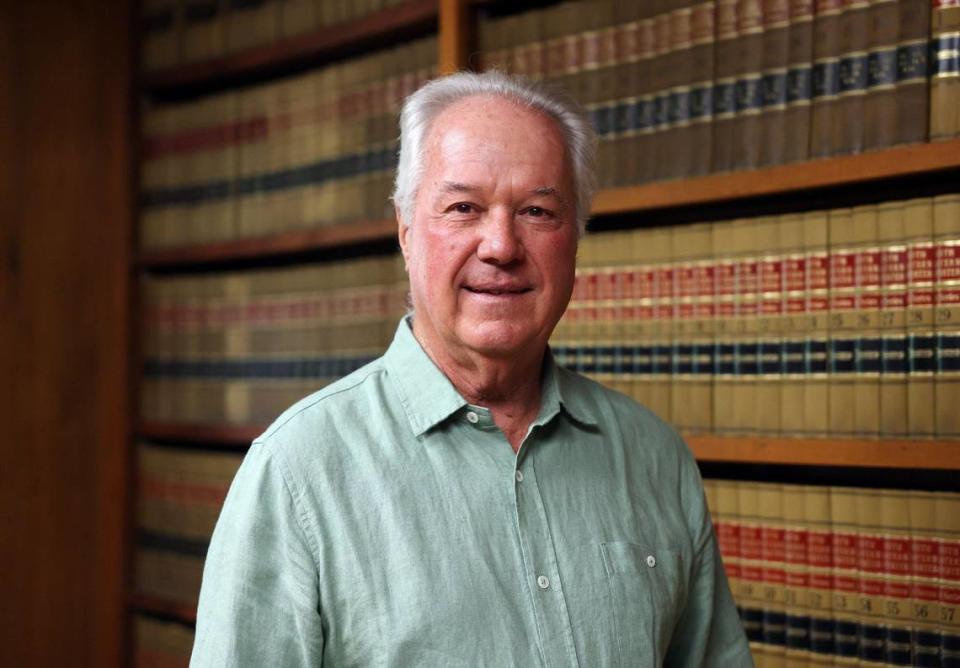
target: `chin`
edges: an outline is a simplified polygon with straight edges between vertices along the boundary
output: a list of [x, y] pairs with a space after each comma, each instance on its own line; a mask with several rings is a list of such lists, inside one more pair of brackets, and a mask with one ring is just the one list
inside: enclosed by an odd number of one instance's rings
[[482, 354], [494, 357], [509, 357], [517, 355], [530, 348], [536, 341], [536, 337], [531, 328], [524, 327], [520, 328], [507, 323], [482, 323], [469, 327], [460, 339], [470, 348]]

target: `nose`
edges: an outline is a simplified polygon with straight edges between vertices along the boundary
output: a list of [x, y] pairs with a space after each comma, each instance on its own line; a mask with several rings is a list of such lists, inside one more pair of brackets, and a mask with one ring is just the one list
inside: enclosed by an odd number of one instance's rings
[[511, 211], [495, 211], [491, 210], [484, 221], [479, 227], [480, 239], [477, 250], [478, 259], [497, 265], [505, 265], [522, 259], [524, 255], [524, 249], [522, 241], [518, 234], [517, 224]]

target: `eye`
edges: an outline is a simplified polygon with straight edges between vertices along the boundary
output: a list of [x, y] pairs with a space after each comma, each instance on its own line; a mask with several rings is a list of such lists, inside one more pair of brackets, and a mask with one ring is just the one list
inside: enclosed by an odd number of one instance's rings
[[449, 207], [446, 211], [450, 212], [462, 214], [467, 214], [475, 212], [475, 208], [472, 204], [463, 202], [459, 202]]
[[533, 217], [552, 217], [553, 213], [549, 210], [536, 206], [531, 206], [521, 212], [525, 215]]

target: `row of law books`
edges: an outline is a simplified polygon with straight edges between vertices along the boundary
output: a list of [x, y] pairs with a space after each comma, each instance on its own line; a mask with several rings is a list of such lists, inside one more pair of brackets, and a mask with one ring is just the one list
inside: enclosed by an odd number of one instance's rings
[[378, 357], [387, 348], [405, 308], [407, 285], [400, 256], [392, 255], [288, 268], [209, 274], [146, 277], [143, 284], [144, 324], [140, 417], [147, 422], [217, 425], [269, 424], [287, 406]]
[[208, 60], [293, 37], [322, 27], [333, 26], [370, 15], [383, 9], [401, 4], [407, 0], [364, 0], [360, 2], [344, 0], [144, 0], [141, 5], [142, 67], [147, 72]]
[[436, 37], [427, 37], [295, 76], [251, 87], [214, 94], [185, 102], [147, 105], [143, 115], [143, 160], [141, 168], [140, 243], [146, 249], [264, 236], [340, 223], [380, 220], [392, 217], [391, 195], [397, 151], [397, 121], [402, 100], [436, 73]]
[[479, 25], [479, 64], [548, 81], [562, 87], [587, 106], [600, 139], [599, 168], [601, 186], [607, 187], [760, 167], [957, 136], [960, 131], [960, 64], [956, 7], [932, 0], [879, 0], [871, 3], [834, 0], [659, 0], [655, 2], [617, 2], [613, 0], [571, 0], [483, 21]]
[[[758, 666], [771, 668], [852, 664], [886, 666], [954, 666], [960, 655], [960, 497], [955, 493], [763, 483], [706, 479], [705, 488], [725, 568]], [[207, 545], [227, 490], [243, 454], [143, 442], [139, 447], [139, 494], [136, 572], [137, 594], [188, 610], [195, 609]], [[142, 617], [136, 622], [136, 654], [144, 660], [171, 660], [189, 653], [193, 634], [188, 626]]]
[[227, 492], [242, 460], [242, 453], [220, 450], [210, 450], [147, 442], [141, 442], [137, 448], [138, 476], [136, 548], [135, 561], [135, 594], [150, 600], [160, 600], [187, 610], [196, 610], [207, 547]]
[[855, 665], [868, 666], [957, 666], [960, 657], [960, 493], [762, 483], [707, 479], [704, 483], [722, 558], [758, 667]]
[[593, 377], [637, 399], [687, 433], [828, 437], [960, 438], [960, 194], [951, 194], [876, 204], [688, 225], [595, 233], [582, 239], [574, 295], [550, 343], [558, 363]]

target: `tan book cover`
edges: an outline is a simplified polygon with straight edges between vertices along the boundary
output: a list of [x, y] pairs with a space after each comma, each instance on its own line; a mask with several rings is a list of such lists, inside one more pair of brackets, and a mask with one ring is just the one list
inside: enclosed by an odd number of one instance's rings
[[693, 342], [695, 326], [695, 296], [696, 292], [695, 267], [699, 250], [695, 246], [696, 233], [690, 225], [678, 225], [670, 228], [671, 236], [671, 256], [673, 260], [673, 315], [671, 395], [671, 423], [678, 427], [682, 433], [689, 433], [697, 421], [700, 410], [693, 402], [694, 370]]
[[740, 521], [738, 488], [740, 483], [728, 480], [715, 480], [716, 494], [716, 509], [713, 515], [716, 534], [724, 568], [733, 594], [738, 606], [742, 606], [741, 593]]
[[882, 249], [881, 263], [882, 307], [880, 320], [881, 354], [880, 399], [880, 435], [889, 438], [901, 438], [907, 435], [907, 353], [906, 322], [907, 248], [904, 241], [903, 206], [898, 200], [879, 204], [877, 214], [878, 240]]
[[790, 484], [781, 485], [784, 550], [785, 645], [784, 664], [785, 668], [806, 668], [811, 660], [810, 641], [810, 610], [808, 596], [810, 583], [809, 572], [809, 530], [805, 520], [805, 497], [809, 486]]
[[790, 0], [789, 5], [788, 57], [786, 95], [786, 108], [784, 114], [784, 123], [785, 140], [783, 146], [783, 161], [788, 163], [806, 159], [809, 153], [811, 120], [810, 113], [812, 95], [814, 0]]
[[880, 490], [880, 510], [883, 539], [883, 569], [881, 623], [884, 629], [885, 657], [882, 653], [879, 659], [893, 659], [898, 666], [911, 662], [911, 629], [914, 621], [911, 596], [911, 582], [913, 566], [913, 549], [910, 513], [910, 503], [913, 492], [894, 490]]
[[733, 126], [734, 145], [732, 169], [755, 169], [759, 163], [760, 145], [760, 119], [763, 105], [762, 90], [762, 77], [765, 23], [764, 13], [765, 5], [762, 0], [737, 0], [737, 31], [738, 35], [735, 95], [735, 116]]
[[735, 254], [732, 222], [721, 221], [712, 224], [712, 244], [715, 262], [715, 334], [717, 343], [714, 363], [715, 369], [713, 393], [713, 430], [720, 435], [733, 434], [736, 418], [733, 389], [736, 382], [737, 300], [737, 276], [738, 264]]
[[878, 207], [874, 205], [863, 205], [853, 208], [851, 222], [857, 245], [855, 302], [857, 337], [855, 353], [854, 406], [854, 433], [860, 436], [877, 437], [880, 432], [880, 381], [882, 346], [880, 335], [880, 324], [882, 312], [881, 272], [882, 252], [878, 242]]
[[656, 285], [656, 252], [663, 252], [652, 243], [656, 230], [640, 228], [631, 231], [631, 254], [635, 263], [633, 267], [635, 299], [633, 305], [630, 328], [634, 345], [632, 395], [639, 403], [651, 408], [655, 401], [654, 396], [663, 390], [656, 385], [653, 374], [653, 346], [656, 340], [654, 324]]
[[736, 142], [734, 134], [734, 119], [736, 115], [736, 85], [738, 70], [738, 51], [739, 45], [737, 15], [737, 0], [717, 0], [716, 17], [714, 104], [712, 147], [712, 172], [724, 172], [733, 169]]
[[923, 142], [928, 138], [930, 111], [930, 71], [929, 52], [931, 4], [928, 0], [899, 0], [899, 32], [897, 56], [897, 85], [896, 89], [897, 109], [897, 144]]
[[[933, 40], [930, 88], [930, 140], [937, 141], [953, 138], [960, 134], [960, 59], [957, 55], [956, 46], [960, 29], [960, 7], [947, 0], [933, 0], [931, 17], [931, 36]], [[912, 32], [913, 23], [903, 32]]]
[[898, 0], [871, 0], [868, 12], [870, 31], [870, 46], [867, 65], [867, 91], [864, 100], [864, 149], [871, 150], [892, 145], [895, 141], [898, 120], [897, 115], [896, 92], [898, 24], [899, 10]]
[[759, 120], [759, 142], [758, 167], [780, 164], [785, 161], [785, 144], [788, 140], [785, 123], [786, 119], [788, 70], [790, 55], [790, 29], [791, 21], [789, 0], [763, 0], [763, 22], [764, 20], [762, 63], [763, 71], [761, 84], [762, 110]]
[[853, 211], [847, 208], [829, 210], [829, 304], [830, 339], [829, 352], [829, 435], [837, 437], [852, 436], [855, 432], [855, 357], [859, 331], [857, 325], [856, 298], [856, 265], [859, 251], [857, 233], [852, 222]]
[[737, 486], [737, 505], [740, 522], [739, 531], [740, 559], [741, 572], [738, 602], [741, 608], [742, 622], [755, 658], [764, 657], [766, 653], [763, 644], [763, 610], [764, 602], [762, 597], [763, 575], [763, 548], [762, 537], [763, 521], [760, 515], [760, 493], [762, 485], [758, 483], [741, 481]]
[[598, 326], [598, 318], [597, 299], [599, 279], [598, 269], [602, 261], [601, 248], [604, 242], [600, 234], [583, 237], [578, 250], [578, 263], [576, 281], [576, 293], [579, 304], [576, 315], [572, 337], [576, 347], [574, 368], [581, 373], [591, 376], [595, 375], [595, 348]]
[[956, 659], [957, 651], [957, 639], [960, 635], [960, 494], [949, 492], [941, 492], [936, 495], [935, 504], [936, 523], [940, 542], [939, 549], [938, 573], [941, 652], [941, 659]]
[[835, 623], [834, 642], [835, 659], [839, 665], [856, 665], [859, 646], [858, 628], [860, 603], [858, 561], [858, 538], [860, 529], [857, 499], [862, 490], [844, 487], [830, 487], [830, 504], [833, 556], [833, 614]]
[[225, 47], [226, 0], [184, 0], [183, 5], [184, 23], [182, 45], [184, 63], [191, 63], [209, 60], [223, 55]]
[[804, 523], [807, 534], [807, 556], [809, 584], [807, 602], [810, 612], [810, 661], [813, 666], [833, 665], [834, 642], [833, 631], [833, 536], [831, 520], [831, 488], [824, 486], [806, 486], [804, 497]]
[[864, 106], [868, 77], [868, 54], [871, 36], [869, 6], [868, 0], [844, 0], [839, 22], [840, 41], [840, 56], [838, 74], [838, 97], [835, 109], [835, 120], [832, 124], [833, 136], [831, 140], [834, 154], [848, 154], [862, 152], [864, 144]]
[[715, 331], [716, 303], [715, 258], [713, 250], [713, 224], [703, 223], [690, 226], [692, 236], [691, 244], [694, 249], [694, 314], [692, 335], [693, 355], [693, 386], [691, 390], [691, 408], [694, 414], [691, 427], [694, 433], [713, 433], [713, 392], [715, 367]]
[[779, 435], [781, 431], [781, 386], [784, 380], [783, 357], [784, 303], [784, 243], [788, 240], [780, 238], [781, 222], [777, 216], [767, 216], [756, 219], [754, 236], [761, 253], [758, 264], [757, 346], [755, 426], [757, 432], [764, 435]]
[[840, 121], [835, 112], [839, 93], [839, 72], [841, 49], [840, 21], [843, 10], [843, 0], [816, 0], [815, 17], [813, 29], [813, 55], [810, 157], [824, 157], [834, 154], [833, 139], [833, 124]]
[[919, 664], [936, 664], [940, 657], [940, 589], [939, 584], [942, 541], [939, 532], [937, 513], [937, 493], [918, 491], [912, 491], [908, 500], [911, 537], [911, 552], [910, 605], [911, 648], [914, 659]]
[[889, 620], [885, 597], [886, 589], [885, 553], [889, 536], [887, 522], [895, 522], [896, 518], [884, 518], [883, 511], [884, 490], [859, 489], [856, 496], [858, 529], [857, 546], [857, 564], [859, 599], [859, 651], [860, 665], [883, 665], [885, 656], [885, 637], [884, 624]]
[[740, 219], [733, 221], [732, 239], [734, 256], [737, 262], [736, 317], [735, 326], [735, 379], [732, 389], [734, 409], [734, 421], [733, 430], [735, 434], [750, 434], [756, 432], [758, 425], [757, 413], [759, 352], [760, 259], [764, 248], [760, 243], [757, 234], [762, 219]]
[[693, 5], [691, 19], [691, 33], [692, 45], [689, 57], [690, 62], [689, 93], [690, 140], [688, 144], [689, 158], [689, 168], [686, 173], [691, 176], [698, 176], [708, 174], [711, 168], [711, 154], [713, 119], [713, 82], [715, 66], [715, 41], [716, 23], [715, 18], [716, 4], [715, 0], [702, 0]]
[[829, 403], [828, 384], [830, 332], [830, 275], [828, 243], [828, 211], [816, 211], [805, 214], [804, 233], [807, 284], [806, 297], [806, 378], [804, 390], [804, 416], [806, 435], [825, 436], [829, 430]]
[[652, 368], [651, 380], [654, 385], [653, 391], [650, 395], [648, 407], [661, 417], [669, 421], [674, 414], [671, 400], [673, 380], [672, 353], [674, 338], [674, 302], [673, 298], [674, 264], [670, 228], [659, 228], [654, 230], [650, 240], [653, 256], [656, 260], [654, 271], [653, 319], [651, 328]]
[[764, 645], [764, 661], [770, 665], [783, 665], [785, 658], [786, 634], [786, 548], [784, 510], [784, 492], [780, 484], [765, 484], [760, 487], [757, 495], [758, 503], [758, 514], [761, 525], [761, 571], [760, 596], [763, 602], [762, 638]]
[[273, 93], [273, 85], [263, 85], [241, 91], [237, 102], [239, 123], [241, 128], [241, 141], [238, 148], [238, 176], [242, 186], [237, 202], [236, 229], [236, 237], [249, 237], [258, 236], [267, 218], [268, 208], [268, 195], [260, 185], [262, 175], [267, 173], [268, 152], [270, 144], [270, 129], [269, 118]]
[[960, 417], [956, 408], [960, 405], [960, 193], [936, 196], [933, 201], [934, 234], [936, 265], [935, 301], [936, 353], [937, 361], [935, 375], [935, 431], [938, 438], [951, 439], [960, 438]]
[[692, 84], [695, 77], [693, 55], [693, 0], [682, 0], [670, 3], [672, 8], [669, 15], [669, 51], [665, 59], [667, 74], [664, 87], [666, 103], [666, 128], [658, 137], [658, 158], [663, 169], [662, 174], [665, 178], [675, 178], [689, 176], [692, 170], [692, 141], [690, 109]]
[[911, 437], [932, 437], [935, 433], [935, 397], [934, 392], [935, 348], [934, 298], [936, 265], [935, 248], [933, 240], [933, 204], [930, 198], [920, 198], [904, 202], [904, 229], [908, 252], [906, 317], [908, 341], [907, 392], [907, 409], [908, 431]]
[[804, 216], [800, 214], [784, 214], [779, 217], [779, 235], [782, 252], [783, 296], [782, 341], [781, 349], [783, 375], [779, 386], [780, 394], [780, 433], [786, 436], [797, 436], [804, 433], [806, 426], [804, 415], [804, 389], [806, 376], [805, 341], [804, 334], [807, 330], [806, 297], [806, 259], [804, 251]]

